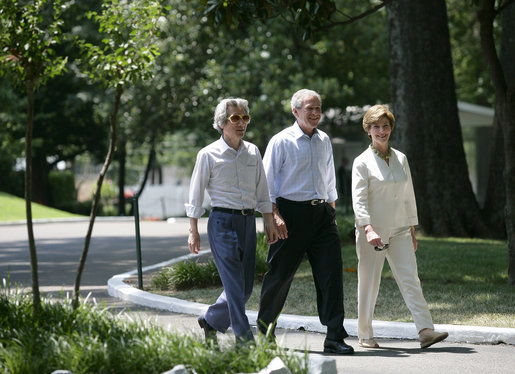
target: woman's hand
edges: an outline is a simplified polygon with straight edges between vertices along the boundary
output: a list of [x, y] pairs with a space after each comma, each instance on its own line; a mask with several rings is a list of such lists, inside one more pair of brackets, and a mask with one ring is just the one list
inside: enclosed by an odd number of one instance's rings
[[371, 246], [376, 247], [382, 247], [385, 245], [384, 244], [380, 236], [376, 233], [371, 225], [366, 225], [364, 228], [366, 236], [367, 241]]

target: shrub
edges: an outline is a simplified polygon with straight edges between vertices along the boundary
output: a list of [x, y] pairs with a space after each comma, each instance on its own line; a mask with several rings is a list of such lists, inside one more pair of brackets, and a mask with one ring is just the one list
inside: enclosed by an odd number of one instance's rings
[[73, 172], [69, 171], [58, 171], [54, 170], [49, 173], [48, 178], [49, 187], [50, 193], [50, 206], [56, 207], [62, 204], [69, 204], [76, 201], [77, 196], [77, 192], [75, 186], [75, 180]]
[[213, 286], [219, 286], [221, 282], [214, 260], [210, 259], [204, 262], [186, 261], [177, 263], [169, 267], [165, 268], [152, 277], [151, 282], [152, 287], [163, 290], [174, 288], [178, 290], [193, 288]]
[[[194, 261], [186, 261], [177, 263], [169, 267], [164, 268], [152, 276], [150, 283], [153, 290], [167, 290], [171, 289], [182, 290], [194, 288], [199, 288], [222, 285], [214, 260], [210, 259], [204, 262]], [[266, 259], [268, 250], [268, 246], [266, 242], [266, 235], [260, 232], [257, 239], [256, 260], [255, 278], [261, 282], [267, 270]]]
[[280, 357], [293, 373], [306, 373], [306, 361], [280, 348], [258, 341], [255, 347], [236, 348], [231, 346], [217, 350], [211, 350], [192, 336], [173, 333], [140, 318], [133, 320], [125, 315], [112, 315], [109, 311], [87, 303], [83, 301], [77, 309], [73, 309], [71, 300], [65, 299], [54, 300], [42, 298], [42, 315], [36, 320], [32, 314], [32, 295], [0, 287], [0, 373], [49, 373], [58, 369], [67, 369], [75, 374], [86, 373], [162, 373], [180, 364], [197, 373], [222, 373], [256, 372], [267, 366], [274, 356]]

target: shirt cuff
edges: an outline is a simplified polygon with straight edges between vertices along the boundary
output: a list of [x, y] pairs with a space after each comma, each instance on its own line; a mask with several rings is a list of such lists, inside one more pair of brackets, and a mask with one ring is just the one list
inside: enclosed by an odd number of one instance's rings
[[356, 226], [360, 227], [365, 226], [372, 223], [369, 217], [365, 217], [363, 218], [356, 218], [355, 223], [356, 221]]
[[196, 207], [190, 204], [185, 204], [186, 214], [188, 217], [195, 218], [200, 218], [205, 213], [205, 209], [202, 207]]
[[265, 203], [258, 203], [255, 209], [261, 213], [272, 213], [272, 204], [271, 202], [267, 202]]

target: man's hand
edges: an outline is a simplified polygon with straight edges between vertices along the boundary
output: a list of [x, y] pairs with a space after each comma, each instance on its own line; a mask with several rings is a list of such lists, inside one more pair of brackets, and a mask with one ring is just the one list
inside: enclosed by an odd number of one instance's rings
[[288, 236], [288, 231], [286, 225], [286, 224], [275, 204], [273, 204], [273, 223], [277, 231], [279, 240], [280, 239], [286, 239]]
[[189, 222], [190, 220], [190, 224], [188, 240], [188, 247], [191, 253], [198, 254], [200, 249], [200, 236], [198, 230], [198, 220], [199, 219], [190, 217]]
[[267, 244], [272, 244], [278, 241], [279, 237], [277, 228], [274, 224], [274, 220], [273, 215], [272, 213], [263, 213], [264, 224], [265, 230], [267, 237]]
[[200, 236], [198, 232], [190, 232], [190, 233], [188, 237], [188, 246], [191, 253], [198, 254], [200, 249]]

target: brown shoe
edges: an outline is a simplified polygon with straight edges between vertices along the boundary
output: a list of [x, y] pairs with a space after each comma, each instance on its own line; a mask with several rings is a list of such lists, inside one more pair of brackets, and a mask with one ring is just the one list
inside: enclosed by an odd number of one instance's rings
[[372, 338], [373, 339], [359, 339], [359, 346], [360, 346], [364, 348], [379, 348], [379, 346], [377, 342]]
[[447, 338], [449, 333], [445, 332], [436, 332], [432, 329], [426, 328], [422, 329], [419, 333], [419, 341], [422, 349], [423, 348], [427, 348], [434, 344], [439, 342]]

